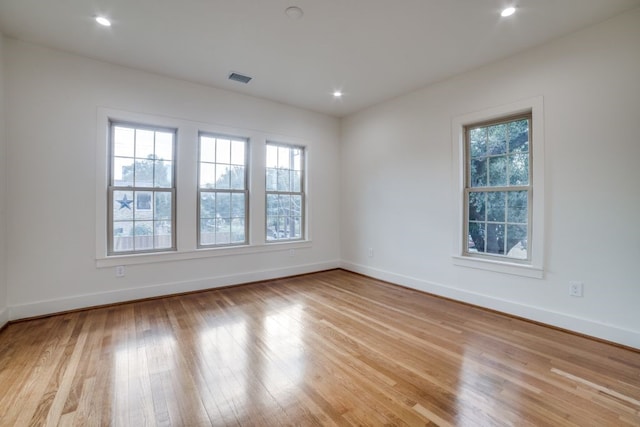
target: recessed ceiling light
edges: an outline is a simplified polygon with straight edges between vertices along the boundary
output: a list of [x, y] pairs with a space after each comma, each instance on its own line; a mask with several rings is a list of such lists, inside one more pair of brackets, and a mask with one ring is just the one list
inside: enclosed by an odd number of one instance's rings
[[510, 16], [514, 14], [516, 10], [515, 7], [508, 7], [504, 9], [503, 9], [501, 13], [502, 18], [503, 17], [507, 17]]
[[297, 20], [298, 19], [302, 18], [303, 14], [303, 10], [299, 7], [295, 6], [292, 6], [285, 9], [285, 13], [289, 18]]
[[96, 16], [95, 19], [96, 22], [101, 25], [106, 27], [110, 27], [111, 25], [111, 21], [105, 17], [103, 16]]
[[337, 90], [333, 92], [333, 97], [336, 98], [340, 98], [344, 95], [343, 94], [341, 91]]

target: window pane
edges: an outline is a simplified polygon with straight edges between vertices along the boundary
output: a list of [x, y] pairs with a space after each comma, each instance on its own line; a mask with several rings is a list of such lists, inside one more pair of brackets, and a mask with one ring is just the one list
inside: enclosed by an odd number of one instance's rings
[[482, 222], [469, 222], [468, 226], [469, 234], [467, 243], [469, 252], [485, 252], [485, 229], [486, 223]]
[[507, 256], [512, 258], [521, 259], [527, 259], [527, 227], [518, 225], [507, 225]]
[[154, 164], [153, 160], [136, 160], [135, 165], [135, 187], [153, 187]]
[[120, 157], [134, 157], [134, 129], [115, 126], [114, 129], [114, 140], [113, 155]]
[[295, 195], [291, 195], [293, 196], [290, 196], [290, 211], [288, 214], [291, 216], [300, 217], [302, 212], [302, 196]]
[[200, 219], [214, 219], [216, 216], [215, 193], [204, 192], [200, 194]]
[[529, 158], [528, 154], [516, 154], [509, 156], [509, 185], [528, 185], [529, 181]]
[[215, 163], [215, 139], [210, 137], [202, 136], [200, 138], [200, 162], [206, 162]]
[[241, 190], [245, 188], [245, 170], [244, 166], [231, 166], [230, 171], [230, 189], [236, 189]]
[[245, 141], [232, 141], [231, 146], [231, 164], [238, 165], [245, 165]]
[[215, 244], [215, 219], [201, 219], [200, 224], [200, 245], [211, 245]]
[[528, 133], [529, 129], [529, 122], [527, 119], [523, 119], [509, 123], [509, 151], [513, 153], [514, 152], [529, 152], [529, 137]]
[[222, 164], [216, 164], [216, 178], [215, 187], [221, 189], [230, 189], [230, 166]]
[[169, 161], [173, 160], [173, 140], [174, 134], [167, 132], [156, 132], [155, 141], [155, 155], [156, 159], [165, 160]]
[[278, 204], [279, 214], [282, 215], [290, 215], [291, 205], [291, 196], [289, 195], [279, 195], [278, 200]]
[[267, 145], [266, 152], [266, 164], [267, 168], [277, 168], [278, 164], [278, 147], [273, 145]]
[[148, 130], [136, 129], [135, 152], [135, 157], [143, 159], [154, 159], [154, 131]]
[[231, 217], [230, 212], [230, 193], [216, 193], [216, 217], [219, 218], [228, 219]]
[[172, 247], [171, 234], [171, 221], [155, 221], [155, 228], [154, 243], [155, 249], [163, 249]]
[[489, 186], [505, 186], [507, 183], [507, 161], [506, 156], [502, 156], [496, 157], [489, 158]]
[[201, 163], [200, 166], [200, 184], [199, 184], [201, 188], [215, 188], [216, 177], [215, 172], [215, 165], [208, 163]]
[[301, 172], [299, 171], [291, 171], [291, 191], [296, 192], [300, 192], [301, 190]]
[[113, 173], [112, 182], [114, 186], [133, 186], [134, 172], [134, 158], [125, 158], [117, 157], [113, 159], [114, 166]]
[[504, 224], [493, 224], [489, 223], [487, 226], [486, 252], [494, 254], [504, 254]]
[[507, 124], [501, 124], [497, 125], [487, 127], [488, 138], [488, 142], [487, 147], [488, 151], [488, 155], [500, 155], [506, 153], [507, 146], [506, 142], [507, 132]]
[[470, 139], [470, 152], [472, 158], [479, 157], [484, 157], [486, 154], [486, 128], [478, 128], [474, 129], [471, 129], [469, 133]]
[[277, 189], [277, 169], [271, 168], [267, 168], [266, 173], [266, 190], [269, 191], [276, 191]]
[[216, 222], [216, 244], [230, 244], [230, 233], [231, 229], [230, 222], [228, 218], [218, 218]]
[[154, 220], [170, 220], [172, 215], [172, 202], [171, 204], [172, 194], [169, 192], [154, 192], [155, 204]]
[[278, 146], [278, 167], [281, 168], [289, 169], [291, 167], [290, 162], [290, 148], [288, 147], [284, 147], [280, 146], [279, 148]]
[[216, 162], [219, 163], [230, 164], [231, 156], [231, 141], [227, 139], [217, 139], [216, 144]]
[[266, 240], [273, 240], [277, 239], [276, 224], [277, 226], [277, 217], [275, 216], [267, 216], [266, 222], [267, 226]]
[[133, 229], [134, 225], [133, 221], [116, 221], [113, 225], [113, 252], [126, 252], [134, 250], [133, 243]]
[[292, 169], [296, 171], [301, 171], [302, 169], [302, 150], [300, 149], [295, 149], [294, 151], [293, 158], [293, 162]]
[[505, 202], [506, 192], [489, 192], [487, 199], [487, 220], [495, 222], [505, 222]]
[[152, 192], [141, 192], [137, 191], [134, 193], [135, 203], [134, 218], [136, 221], [143, 220], [153, 220], [152, 197]]
[[468, 213], [470, 221], [485, 221], [485, 213], [486, 193], [482, 192], [471, 192], [467, 195], [469, 196], [468, 203], [469, 209]]
[[296, 217], [294, 218], [295, 224], [295, 234], [291, 237], [296, 238], [301, 238], [302, 236], [302, 221], [301, 217]]
[[528, 191], [514, 191], [508, 193], [508, 209], [507, 222], [512, 223], [517, 223], [526, 224], [528, 216]]
[[129, 220], [133, 220], [133, 210], [134, 206], [133, 203], [134, 199], [133, 195], [133, 191], [113, 191], [113, 219], [116, 221]]
[[283, 191], [287, 192], [290, 191], [290, 179], [289, 170], [278, 169], [277, 174], [277, 190], [279, 191]]
[[134, 228], [134, 250], [152, 250], [154, 242], [153, 235], [154, 229], [154, 225], [152, 221], [136, 221]]
[[244, 243], [246, 239], [245, 238], [245, 225], [244, 220], [238, 218], [234, 218], [231, 222], [231, 243]]
[[154, 187], [161, 188], [168, 188], [172, 187], [172, 161], [154, 161]]
[[267, 214], [269, 216], [277, 216], [279, 211], [278, 206], [279, 206], [278, 199], [278, 195], [276, 194], [267, 194], [267, 200], [266, 204]]
[[230, 195], [231, 197], [231, 218], [239, 218], [244, 219], [245, 215], [245, 195], [240, 193], [234, 193]]
[[487, 185], [487, 158], [481, 158], [479, 159], [472, 159], [470, 168], [471, 183], [471, 187], [483, 187]]

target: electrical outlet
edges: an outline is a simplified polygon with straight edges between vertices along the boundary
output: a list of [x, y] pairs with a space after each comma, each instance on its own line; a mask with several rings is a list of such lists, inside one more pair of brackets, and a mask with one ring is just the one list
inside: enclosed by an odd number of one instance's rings
[[373, 248], [368, 248], [368, 257], [373, 257]]
[[125, 266], [116, 266], [115, 269], [115, 276], [119, 278], [124, 277], [125, 275]]
[[578, 281], [570, 281], [569, 284], [569, 295], [575, 297], [583, 297], [583, 283]]
[[289, 257], [294, 257], [295, 255], [295, 251], [294, 249], [290, 249], [289, 252]]

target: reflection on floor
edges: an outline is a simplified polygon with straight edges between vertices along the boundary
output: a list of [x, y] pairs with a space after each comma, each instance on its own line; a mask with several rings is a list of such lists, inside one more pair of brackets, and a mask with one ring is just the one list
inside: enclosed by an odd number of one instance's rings
[[631, 351], [391, 285], [340, 270], [333, 270], [304, 276], [85, 311], [13, 324], [0, 333], [0, 426], [45, 425], [194, 426], [219, 425], [455, 425], [640, 425], [640, 352]]

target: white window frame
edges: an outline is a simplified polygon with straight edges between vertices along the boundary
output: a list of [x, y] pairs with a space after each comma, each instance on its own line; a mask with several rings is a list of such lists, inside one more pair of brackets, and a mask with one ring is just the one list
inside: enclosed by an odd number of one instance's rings
[[[198, 137], [198, 191], [196, 205], [197, 203], [197, 243], [199, 248], [207, 248], [236, 246], [247, 245], [249, 241], [250, 206], [249, 181], [250, 159], [249, 161], [250, 143], [249, 138], [245, 137], [233, 136], [200, 131]], [[234, 194], [243, 194], [244, 196], [244, 241], [240, 242], [202, 244], [201, 211], [201, 197], [203, 193], [209, 193], [217, 195], [222, 193], [229, 194], [232, 198]], [[217, 139], [225, 139], [244, 142], [244, 188], [238, 189], [207, 188], [200, 185], [200, 179], [203, 163], [211, 163], [202, 161], [202, 137], [214, 138], [217, 144]], [[216, 156], [215, 166], [220, 164]]]
[[[282, 242], [301, 241], [305, 239], [306, 233], [306, 188], [306, 168], [307, 150], [304, 146], [267, 140], [264, 148], [266, 152], [268, 146], [281, 147], [300, 150], [301, 154], [300, 166], [301, 170], [300, 191], [289, 191], [267, 190], [266, 186], [267, 162], [263, 163], [265, 179], [265, 208], [264, 212], [265, 226], [265, 243], [270, 244]], [[269, 195], [289, 195], [301, 197], [300, 228], [300, 237], [279, 237], [275, 239], [269, 239], [269, 225], [267, 221], [268, 214], [267, 209], [267, 199]]]
[[[540, 279], [544, 277], [544, 159], [544, 130], [543, 97], [536, 97], [455, 117], [452, 121], [452, 160], [454, 201], [453, 205], [455, 222], [454, 226], [454, 235], [452, 260], [455, 265], [464, 267], [473, 268]], [[531, 113], [531, 135], [532, 141], [530, 150], [531, 172], [531, 193], [529, 227], [530, 255], [528, 260], [513, 260], [507, 257], [475, 256], [466, 252], [467, 227], [465, 210], [466, 156], [465, 128], [469, 125], [491, 121], [527, 113]]]
[[[109, 120], [109, 185], [107, 193], [107, 224], [108, 256], [164, 252], [172, 252], [176, 250], [176, 167], [177, 161], [176, 157], [177, 129], [152, 125], [144, 123], [126, 122], [114, 120]], [[115, 127], [126, 127], [136, 131], [140, 130], [165, 132], [173, 134], [173, 139], [171, 165], [171, 187], [138, 186], [134, 181], [133, 186], [116, 186], [113, 180], [115, 169], [115, 157], [114, 148], [115, 140], [114, 131]], [[134, 196], [130, 202], [133, 206], [132, 213], [141, 210], [138, 206], [139, 199], [135, 197], [136, 193], [152, 193], [150, 204], [154, 204], [153, 197], [156, 193], [169, 193], [171, 197], [171, 217], [170, 221], [171, 225], [171, 247], [161, 248], [155, 248], [155, 224], [153, 237], [154, 247], [150, 249], [134, 249], [130, 251], [116, 251], [114, 247], [114, 203], [119, 201], [114, 199], [114, 194], [118, 191], [132, 192]], [[132, 216], [132, 223], [136, 222], [135, 217]], [[146, 211], [154, 211], [150, 206]], [[135, 243], [135, 234], [132, 239]]]

